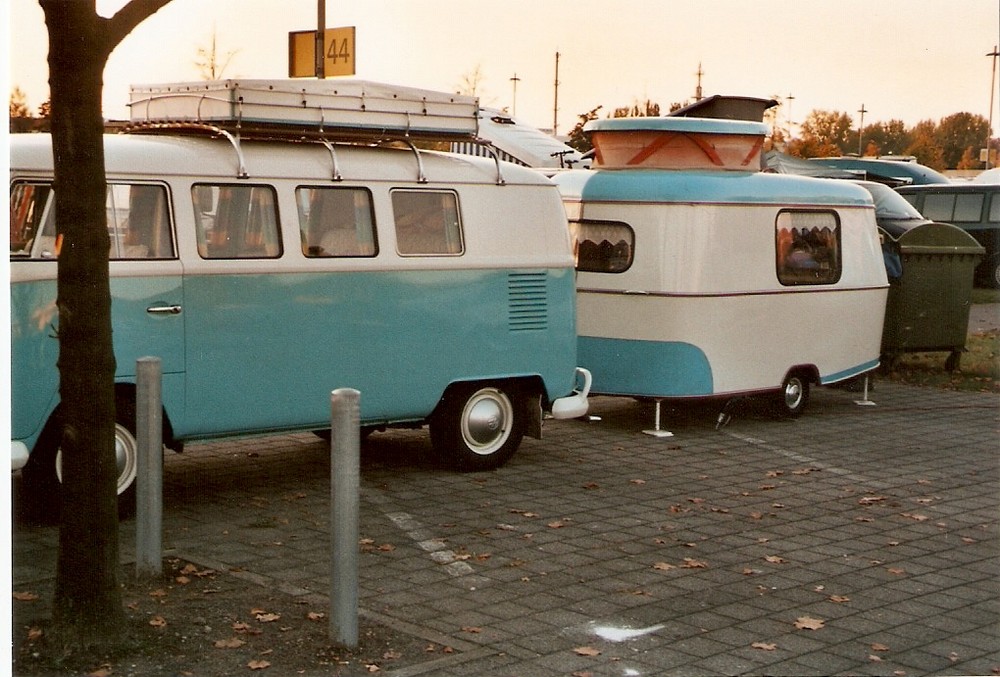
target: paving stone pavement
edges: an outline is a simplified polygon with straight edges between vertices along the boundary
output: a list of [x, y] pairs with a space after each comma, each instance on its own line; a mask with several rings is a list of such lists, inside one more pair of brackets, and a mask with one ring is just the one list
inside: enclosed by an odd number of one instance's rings
[[[455, 647], [451, 657], [386, 674], [451, 676], [686, 675], [987, 675], [1000, 673], [1000, 398], [995, 395], [947, 392], [878, 382], [869, 396], [876, 406], [859, 406], [860, 392], [815, 388], [809, 410], [798, 420], [772, 420], [756, 402], [741, 403], [726, 426], [716, 429], [717, 407], [665, 406], [662, 423], [675, 436], [657, 439], [640, 432], [653, 426], [652, 405], [624, 398], [593, 398], [592, 411], [600, 421], [547, 421], [544, 441], [528, 439], [508, 465], [493, 473], [457, 474], [436, 461], [424, 430], [375, 433], [361, 446], [360, 611], [399, 630]], [[239, 572], [250, 584], [277, 585], [294, 594], [326, 594], [330, 587], [329, 445], [309, 433], [194, 444], [183, 454], [165, 456], [164, 547], [203, 566]], [[14, 585], [52, 576], [57, 530], [16, 524], [13, 536]], [[134, 523], [122, 525], [123, 558], [133, 558]], [[819, 629], [797, 628], [803, 618], [823, 621]]]

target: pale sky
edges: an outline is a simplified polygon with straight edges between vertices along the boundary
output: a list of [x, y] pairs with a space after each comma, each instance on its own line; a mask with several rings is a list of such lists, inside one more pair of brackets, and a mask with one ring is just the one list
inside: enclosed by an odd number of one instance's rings
[[[780, 117], [800, 123], [811, 109], [846, 111], [856, 122], [863, 103], [866, 123], [900, 118], [908, 125], [965, 111], [989, 117], [992, 58], [986, 56], [1000, 40], [1000, 0], [507, 0], [498, 3], [479, 0], [326, 0], [327, 25], [357, 27], [357, 78], [453, 92], [478, 68], [482, 78], [479, 93], [483, 105], [515, 108], [513, 78], [517, 75], [516, 115], [535, 126], [552, 128], [554, 103], [555, 55], [559, 51], [558, 131], [565, 134], [582, 114], [601, 104], [605, 116], [614, 108], [650, 99], [666, 111], [671, 103], [691, 101], [701, 63], [703, 93], [787, 98]], [[209, 47], [214, 32], [220, 57], [234, 53], [223, 78], [284, 78], [287, 74], [287, 33], [316, 28], [318, 0], [175, 0], [138, 27], [112, 54], [105, 73], [105, 117], [126, 119], [129, 85], [198, 80], [197, 49]], [[9, 87], [21, 87], [33, 111], [47, 98], [47, 34], [38, 0], [2, 0], [9, 14]], [[124, 5], [123, 0], [97, 0], [100, 13], [107, 15]]]

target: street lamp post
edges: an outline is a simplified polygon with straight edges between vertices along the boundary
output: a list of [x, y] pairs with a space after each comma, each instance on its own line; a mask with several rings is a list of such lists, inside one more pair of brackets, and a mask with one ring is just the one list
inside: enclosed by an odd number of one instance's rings
[[990, 144], [992, 131], [994, 88], [996, 80], [996, 75], [997, 57], [1000, 56], [997, 46], [994, 46], [994, 50], [985, 55], [992, 58], [991, 89], [989, 107], [989, 122], [987, 131], [985, 161], [985, 168], [987, 171], [990, 167]]
[[517, 84], [520, 80], [515, 71], [513, 78], [509, 78], [513, 84], [513, 89], [512, 112], [511, 111], [512, 116], [516, 116], [516, 96]]
[[864, 115], [867, 111], [863, 103], [858, 112], [860, 113], [859, 130], [858, 156], [861, 157], [863, 156], [863, 127]]

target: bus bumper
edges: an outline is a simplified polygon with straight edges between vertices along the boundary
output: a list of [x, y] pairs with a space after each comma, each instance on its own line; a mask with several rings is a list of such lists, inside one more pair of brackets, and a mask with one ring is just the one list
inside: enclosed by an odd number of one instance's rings
[[29, 452], [27, 447], [23, 442], [17, 441], [11, 441], [11, 460], [12, 472], [24, 467], [28, 460]]
[[588, 397], [592, 382], [592, 374], [586, 369], [580, 367], [576, 369], [577, 378], [583, 377], [583, 387], [574, 391], [572, 395], [557, 399], [552, 403], [551, 412], [554, 419], [568, 419], [581, 417], [587, 413], [589, 406]]

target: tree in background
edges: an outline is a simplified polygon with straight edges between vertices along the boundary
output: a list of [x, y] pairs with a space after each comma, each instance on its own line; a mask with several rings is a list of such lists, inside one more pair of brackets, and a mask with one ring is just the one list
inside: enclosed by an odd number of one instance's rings
[[[852, 124], [850, 116], [843, 112], [819, 110], [813, 110], [801, 125], [801, 136], [790, 141], [787, 145], [789, 154], [800, 157], [828, 157], [842, 155], [849, 151], [852, 134]], [[857, 148], [857, 135], [853, 134], [854, 147]]]
[[15, 86], [10, 95], [9, 106], [9, 118], [25, 118], [30, 117], [30, 111], [27, 103], [27, 99], [25, 93], [20, 88]]
[[940, 120], [936, 127], [935, 136], [942, 151], [943, 168], [956, 168], [964, 155], [968, 151], [973, 152], [978, 156], [979, 149], [985, 146], [989, 131], [989, 122], [985, 117], [965, 112], [960, 112], [948, 116]]
[[645, 117], [656, 117], [660, 115], [660, 104], [654, 103], [647, 99], [643, 104], [637, 102], [630, 106], [616, 108], [611, 115], [612, 118]]
[[598, 118], [598, 112], [603, 106], [597, 106], [586, 113], [578, 115], [578, 120], [576, 124], [569, 132], [567, 144], [582, 153], [585, 153], [591, 150], [593, 146], [589, 139], [583, 132], [583, 128], [587, 122]]
[[936, 124], [931, 120], [923, 120], [915, 125], [911, 130], [911, 143], [907, 148], [905, 154], [914, 156], [917, 162], [926, 166], [936, 169], [944, 169], [943, 151], [938, 142], [936, 135]]
[[105, 214], [106, 185], [104, 164], [102, 100], [104, 66], [113, 49], [132, 29], [171, 0], [131, 0], [109, 19], [97, 15], [96, 0], [39, 0], [47, 28], [57, 238], [61, 238], [57, 277], [62, 479], [62, 504], [51, 639], [69, 652], [120, 646], [125, 634], [125, 618], [118, 579], [119, 557], [115, 446], [114, 354], [112, 345], [109, 264], [110, 241]]
[[220, 57], [217, 48], [217, 33], [213, 26], [210, 43], [208, 47], [198, 47], [197, 52], [197, 59], [195, 63], [201, 73], [202, 79], [210, 81], [220, 79], [233, 58], [237, 52], [236, 50], [227, 52], [224, 57]]
[[[864, 137], [867, 143], [864, 155], [904, 155], [911, 141], [911, 137], [903, 121], [894, 119], [887, 122], [877, 122], [865, 127], [864, 132]], [[871, 146], [876, 147], [874, 151], [869, 150]]]

